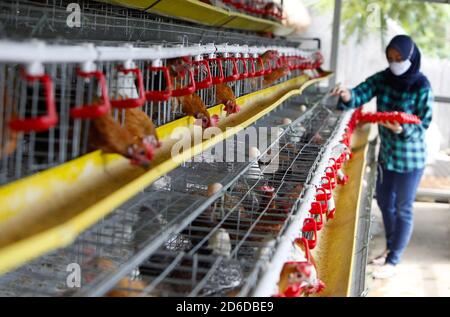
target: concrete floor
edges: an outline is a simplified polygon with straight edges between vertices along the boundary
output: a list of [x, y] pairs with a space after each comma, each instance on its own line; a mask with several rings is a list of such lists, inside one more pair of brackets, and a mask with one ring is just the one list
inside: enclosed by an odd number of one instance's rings
[[[415, 217], [414, 222], [415, 226], [411, 241], [404, 254], [402, 263], [398, 265], [397, 275], [387, 280], [374, 280], [369, 277], [368, 282], [369, 291], [368, 296], [372, 297], [379, 296], [419, 297], [426, 296], [450, 296], [450, 204], [415, 202], [414, 207]], [[373, 239], [370, 243], [369, 260], [382, 253], [385, 247], [384, 233], [380, 212], [374, 200], [373, 205], [373, 215], [375, 219], [371, 229]], [[372, 271], [374, 267], [368, 266], [368, 274]]]

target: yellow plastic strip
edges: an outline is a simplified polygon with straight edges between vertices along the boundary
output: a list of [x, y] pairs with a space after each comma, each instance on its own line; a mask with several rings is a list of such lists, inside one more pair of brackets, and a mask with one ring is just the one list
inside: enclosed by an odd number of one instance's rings
[[231, 18], [229, 12], [223, 9], [195, 0], [162, 0], [148, 10], [148, 12], [155, 13], [162, 15], [180, 18], [186, 20], [193, 22], [199, 22], [206, 25], [215, 26], [221, 25]]
[[340, 186], [335, 192], [334, 196], [336, 203], [336, 210], [335, 219], [329, 220], [319, 234], [319, 242], [316, 250], [314, 250], [313, 255], [317, 264], [318, 274], [321, 280], [325, 281], [326, 289], [317, 296], [326, 297], [339, 297], [350, 296], [353, 266], [356, 244], [357, 224], [358, 222], [362, 188], [362, 181], [366, 164], [368, 130], [357, 129], [352, 138], [352, 143], [362, 143], [366, 145], [353, 152], [353, 158], [348, 162], [344, 168], [344, 173], [349, 176], [349, 182], [344, 186]]
[[135, 9], [144, 10], [148, 8], [155, 3], [159, 1], [157, 0], [98, 0], [99, 2], [103, 2], [115, 5], [123, 6]]
[[[146, 170], [131, 166], [127, 160], [117, 155], [103, 155], [97, 151], [61, 165], [7, 185], [0, 188], [0, 258], [0, 274], [12, 269], [44, 253], [69, 244], [83, 231], [97, 222], [160, 177], [177, 167], [181, 161], [186, 160], [243, 129], [271, 111], [289, 97], [295, 94], [299, 94], [307, 87], [330, 76], [330, 72], [321, 77], [309, 80], [308, 76], [301, 76], [272, 87], [238, 98], [237, 102], [241, 107], [241, 111], [237, 114], [222, 118], [218, 125], [222, 132], [173, 157], [170, 152], [174, 142], [168, 136], [177, 127], [189, 125], [192, 119], [184, 118], [158, 128], [158, 133], [165, 136], [162, 148], [156, 153], [151, 170]], [[207, 109], [214, 114], [221, 114], [223, 104]]]

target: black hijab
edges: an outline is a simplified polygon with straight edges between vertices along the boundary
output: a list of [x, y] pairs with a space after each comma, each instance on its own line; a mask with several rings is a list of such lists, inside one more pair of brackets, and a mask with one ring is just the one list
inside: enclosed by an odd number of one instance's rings
[[428, 79], [420, 72], [421, 60], [421, 54], [418, 48], [412, 39], [406, 35], [396, 35], [390, 42], [386, 48], [386, 58], [388, 48], [393, 48], [399, 52], [405, 62], [408, 58], [411, 62], [411, 66], [404, 74], [397, 76], [391, 72], [390, 68], [388, 68], [384, 71], [385, 79], [389, 85], [398, 90], [404, 91], [417, 90], [423, 88], [428, 88], [430, 85]]

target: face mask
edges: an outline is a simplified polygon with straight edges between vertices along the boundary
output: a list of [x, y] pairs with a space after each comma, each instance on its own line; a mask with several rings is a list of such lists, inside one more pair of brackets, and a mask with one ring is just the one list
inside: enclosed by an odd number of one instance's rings
[[403, 74], [409, 69], [411, 65], [411, 62], [408, 58], [407, 60], [400, 62], [393, 62], [389, 64], [389, 67], [391, 71], [394, 75], [399, 76]]

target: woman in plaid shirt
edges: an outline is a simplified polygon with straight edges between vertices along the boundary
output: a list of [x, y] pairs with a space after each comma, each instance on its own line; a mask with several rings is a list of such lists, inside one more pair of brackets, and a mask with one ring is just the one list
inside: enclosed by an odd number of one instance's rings
[[409, 242], [413, 228], [413, 212], [412, 207], [416, 193], [426, 162], [425, 130], [429, 127], [432, 117], [432, 109], [433, 95], [428, 79], [419, 71], [421, 55], [418, 48], [409, 36], [400, 35], [393, 38], [386, 49], [386, 56], [390, 67], [373, 75], [364, 82], [351, 90], [338, 86], [334, 89], [332, 93], [340, 96], [339, 109], [347, 109], [359, 107], [376, 97], [377, 111], [401, 111], [419, 116], [422, 124], [400, 124], [396, 122], [390, 122], [380, 123], [379, 132], [381, 142], [379, 154], [379, 169], [376, 190], [377, 202], [382, 212], [387, 244], [386, 252], [374, 260], [372, 264], [383, 265], [373, 273], [373, 278], [386, 278], [395, 275], [395, 267], [399, 262], [402, 254]]

